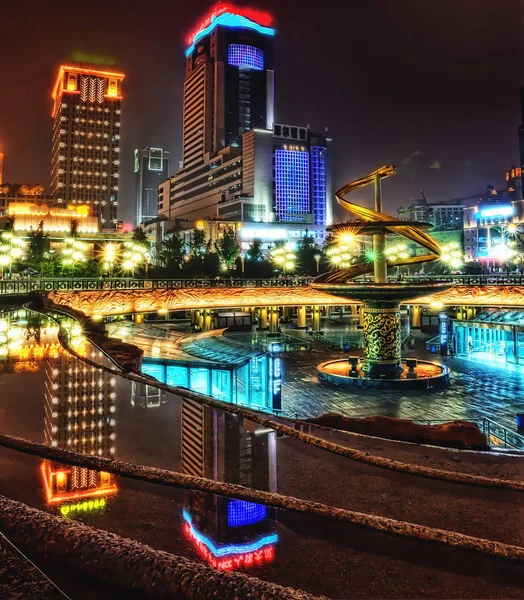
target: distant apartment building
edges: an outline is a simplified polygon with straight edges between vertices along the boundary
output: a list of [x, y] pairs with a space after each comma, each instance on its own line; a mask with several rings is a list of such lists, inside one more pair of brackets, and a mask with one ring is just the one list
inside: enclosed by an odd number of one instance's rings
[[59, 68], [52, 95], [53, 101], [52, 116], [54, 120], [52, 157], [52, 174], [51, 189], [58, 205], [85, 204], [92, 206], [93, 216], [98, 217], [103, 228], [117, 228], [117, 216], [119, 181], [121, 109], [123, 73], [111, 72], [100, 69], [64, 65]]
[[464, 235], [465, 261], [481, 261], [504, 262], [508, 261], [508, 252], [511, 230], [508, 226], [514, 224], [519, 225], [524, 224], [524, 200], [513, 201], [508, 191], [499, 192], [490, 184], [486, 193], [475, 206], [466, 208], [464, 212]]
[[134, 180], [135, 192], [134, 223], [135, 227], [158, 216], [158, 187], [167, 179], [169, 170], [169, 152], [159, 148], [146, 147], [142, 149], [136, 149], [134, 153]]
[[461, 202], [456, 201], [436, 203], [428, 203], [425, 198], [414, 199], [409, 206], [404, 208], [400, 208], [398, 212], [400, 217], [406, 220], [410, 220], [431, 223], [435, 229], [439, 230], [452, 229], [462, 229], [464, 206]]

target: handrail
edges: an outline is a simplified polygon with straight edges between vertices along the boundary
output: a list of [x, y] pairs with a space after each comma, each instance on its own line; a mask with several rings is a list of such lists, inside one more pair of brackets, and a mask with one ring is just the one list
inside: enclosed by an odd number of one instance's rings
[[289, 277], [287, 278], [212, 279], [147, 279], [125, 278], [58, 278], [7, 280], [0, 280], [0, 294], [15, 294], [35, 292], [81, 291], [101, 291], [149, 289], [147, 290], [166, 289], [221, 288], [298, 287], [310, 284], [311, 278], [303, 277]]

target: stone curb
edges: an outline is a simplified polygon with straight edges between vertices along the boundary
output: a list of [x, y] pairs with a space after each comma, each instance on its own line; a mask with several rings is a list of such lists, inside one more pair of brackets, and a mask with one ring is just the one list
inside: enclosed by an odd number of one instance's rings
[[101, 581], [117, 585], [142, 597], [173, 598], [218, 598], [222, 600], [322, 600], [327, 598], [314, 596], [302, 591], [268, 582], [239, 572], [217, 570], [207, 565], [161, 551], [106, 531], [99, 530], [68, 519], [62, 519], [0, 496], [0, 528], [7, 533], [14, 542], [46, 557], [50, 561], [59, 562], [61, 568], [70, 568]]
[[330, 506], [321, 503], [249, 488], [241, 485], [220, 482], [153, 467], [142, 466], [127, 462], [87, 455], [51, 447], [0, 433], [0, 446], [43, 458], [96, 470], [110, 472], [116, 475], [155, 484], [204, 492], [266, 505], [299, 513], [364, 527], [379, 532], [427, 542], [434, 542], [456, 548], [469, 550], [491, 556], [520, 562], [524, 562], [524, 548], [495, 541], [475, 537], [455, 532], [368, 514]]

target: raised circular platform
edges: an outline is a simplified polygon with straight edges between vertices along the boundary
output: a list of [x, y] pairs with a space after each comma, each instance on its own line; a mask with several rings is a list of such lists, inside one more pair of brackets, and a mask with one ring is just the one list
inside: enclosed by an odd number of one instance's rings
[[324, 362], [317, 365], [317, 373], [319, 380], [343, 387], [356, 387], [390, 389], [418, 390], [430, 388], [438, 388], [446, 386], [450, 380], [450, 371], [447, 366], [427, 361], [418, 360], [413, 374], [409, 372], [405, 359], [401, 364], [404, 370], [397, 379], [381, 379], [369, 378], [361, 369], [360, 363], [355, 373], [351, 374], [351, 366], [347, 359], [338, 359]]
[[353, 283], [350, 281], [346, 283], [316, 283], [312, 281], [311, 286], [318, 290], [349, 298], [353, 300], [367, 302], [391, 302], [400, 303], [404, 301], [416, 299], [418, 297], [424, 297], [438, 292], [447, 290], [453, 284], [432, 284], [424, 283], [420, 284], [414, 283]]

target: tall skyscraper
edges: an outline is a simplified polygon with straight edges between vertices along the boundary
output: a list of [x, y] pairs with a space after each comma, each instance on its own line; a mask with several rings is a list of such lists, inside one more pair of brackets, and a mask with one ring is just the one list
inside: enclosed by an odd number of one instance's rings
[[122, 84], [125, 74], [75, 66], [61, 66], [58, 73], [52, 95], [53, 101], [52, 115], [54, 119], [51, 191], [58, 204], [86, 204], [91, 206], [92, 214], [98, 217], [103, 228], [116, 228], [119, 181]]
[[214, 9], [195, 30], [189, 38], [186, 54], [186, 75], [184, 83], [183, 154], [184, 169], [203, 163], [206, 152], [214, 154], [227, 147], [240, 147], [242, 133], [256, 127], [271, 129], [273, 121], [273, 38], [275, 31], [270, 26], [273, 18], [266, 12], [222, 6]]
[[[186, 54], [186, 75], [184, 86], [183, 157], [181, 171], [158, 187], [159, 214], [170, 219], [215, 219], [245, 222], [290, 224], [277, 229], [280, 236], [300, 237], [307, 233], [322, 238], [326, 224], [331, 222], [329, 139], [326, 132], [319, 134], [312, 132], [308, 126], [281, 125], [274, 123], [274, 78], [272, 17], [267, 12], [228, 6], [216, 7], [189, 38]], [[273, 227], [266, 235], [274, 235], [277, 230]]]
[[169, 152], [163, 150], [159, 148], [147, 148], [135, 150], [134, 155], [135, 189], [135, 207], [134, 220], [135, 226], [139, 226], [140, 224], [158, 216], [158, 188], [163, 181], [167, 179], [169, 166]]

